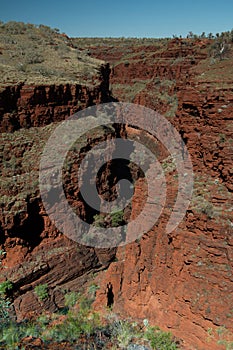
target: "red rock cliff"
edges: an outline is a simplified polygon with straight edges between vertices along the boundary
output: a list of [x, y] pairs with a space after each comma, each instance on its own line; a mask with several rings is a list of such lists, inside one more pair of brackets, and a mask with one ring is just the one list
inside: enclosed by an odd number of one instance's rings
[[[0, 95], [0, 127], [1, 131], [0, 148], [1, 195], [0, 204], [0, 241], [1, 249], [6, 252], [1, 265], [1, 280], [10, 279], [13, 284], [11, 299], [14, 303], [17, 319], [20, 320], [32, 313], [36, 313], [40, 310], [55, 310], [64, 303], [64, 290], [79, 290], [96, 273], [102, 269], [106, 269], [115, 254], [115, 250], [103, 250], [85, 247], [79, 245], [62, 236], [47, 216], [41, 201], [38, 185], [40, 155], [51, 132], [59, 121], [63, 120], [78, 111], [94, 104], [110, 101], [112, 98], [108, 89], [109, 79], [109, 64], [100, 67], [99, 72], [92, 85], [44, 85], [36, 86], [21, 84], [2, 88]], [[49, 286], [49, 298], [46, 304], [41, 306], [33, 291], [35, 286], [47, 282]], [[82, 204], [75, 203], [80, 206], [80, 211], [85, 215]]]
[[109, 92], [109, 64], [99, 66], [99, 76], [93, 78], [93, 82], [86, 85], [75, 84], [57, 85], [44, 85], [36, 86], [20, 83], [16, 86], [10, 86], [2, 87], [0, 93], [0, 132], [11, 132], [23, 128], [38, 127], [47, 125], [50, 123], [63, 120], [72, 115], [80, 110], [97, 103], [103, 103], [111, 100]]
[[[36, 310], [40, 307], [33, 291], [35, 285], [46, 282], [50, 287], [50, 298], [44, 308], [52, 310], [61, 305], [63, 296], [61, 288], [78, 290], [93, 272], [99, 272], [96, 280], [100, 287], [95, 305], [98, 310], [106, 303], [105, 287], [110, 280], [113, 284], [114, 300], [113, 310], [124, 316], [148, 319], [150, 323], [170, 330], [184, 341], [184, 349], [220, 349], [217, 330], [224, 326], [224, 338], [229, 337], [232, 330], [232, 266], [233, 262], [232, 201], [232, 125], [233, 99], [231, 78], [217, 89], [220, 80], [213, 80], [213, 66], [203, 71], [202, 63], [207, 58], [206, 42], [199, 42], [194, 45], [188, 41], [174, 40], [165, 48], [144, 47], [130, 48], [132, 57], [127, 59], [125, 49], [119, 48], [112, 53], [111, 49], [90, 48], [91, 54], [108, 60], [114, 64], [110, 82], [115, 96], [120, 99], [146, 105], [165, 114], [181, 134], [190, 152], [194, 168], [195, 182], [192, 202], [183, 221], [174, 232], [167, 236], [164, 229], [169, 215], [169, 207], [154, 228], [138, 241], [118, 249], [114, 260], [115, 251], [102, 251], [81, 247], [61, 237], [47, 217], [41, 204], [36, 186], [32, 186], [20, 197], [26, 178], [21, 173], [26, 173], [25, 163], [18, 161], [17, 168], [9, 155], [10, 150], [24, 156], [35, 156], [41, 136], [50, 132], [50, 126], [44, 127], [43, 132], [32, 138], [18, 135], [17, 148], [8, 134], [4, 135], [1, 147], [3, 163], [2, 170], [4, 183], [1, 220], [2, 248], [8, 251], [3, 263], [10, 268], [4, 273], [14, 282], [13, 296], [18, 319], [22, 318], [29, 310]], [[89, 105], [89, 89], [78, 87], [50, 87], [32, 88], [28, 96], [26, 86], [5, 89], [4, 95], [11, 99], [12, 109], [3, 108], [2, 130], [14, 130], [24, 126], [39, 126], [64, 118], [66, 113], [71, 114], [79, 109], [75, 96], [81, 96], [82, 108]], [[133, 198], [132, 217], [139, 212], [145, 193], [139, 180]], [[177, 173], [168, 171], [167, 182], [169, 188], [168, 201], [172, 203], [176, 195], [176, 187], [172, 184]], [[98, 87], [91, 96], [92, 102], [106, 102], [106, 97]], [[46, 119], [42, 123], [40, 116], [46, 114]], [[210, 336], [208, 332], [212, 327], [214, 336]], [[128, 137], [135, 132], [127, 129]], [[8, 200], [9, 192], [15, 201]], [[16, 119], [16, 111], [22, 118]], [[10, 175], [14, 181], [7, 182]]]
[[[177, 99], [176, 109], [171, 109], [168, 118], [180, 133], [188, 148], [193, 162], [195, 183], [192, 202], [183, 221], [171, 235], [166, 236], [164, 229], [167, 218], [163, 215], [156, 227], [139, 241], [117, 250], [117, 259], [102, 276], [102, 280], [96, 303], [97, 308], [104, 303], [105, 296], [102, 292], [108, 281], [112, 282], [115, 295], [114, 310], [131, 317], [148, 318], [150, 322], [171, 330], [174, 334], [183, 339], [185, 349], [220, 349], [219, 338], [215, 330], [216, 339], [208, 336], [208, 330], [224, 327], [226, 340], [232, 339], [233, 246], [232, 213], [232, 145], [233, 81], [232, 76], [221, 82], [221, 75], [228, 66], [228, 61], [220, 63], [214, 68], [204, 64], [207, 57], [205, 48], [206, 43], [197, 43], [196, 47], [186, 42], [175, 40], [169, 43], [168, 50], [156, 52], [153, 47], [131, 48], [132, 58], [119, 49], [114, 51], [115, 57], [106, 49], [104, 54], [93, 50], [93, 55], [110, 60], [114, 66], [111, 82], [113, 90], [119, 99], [127, 100], [131, 97], [134, 102], [156, 109], [163, 113], [168, 112], [169, 96]], [[144, 191], [139, 185], [134, 196], [133, 205], [133, 214], [140, 212], [140, 205], [144, 197]], [[176, 192], [172, 184], [172, 173], [167, 181], [170, 187], [168, 196], [174, 197]], [[168, 88], [161, 84], [166, 79], [174, 81]], [[136, 90], [133, 95], [124, 89], [127, 84], [131, 87], [130, 92]], [[137, 84], [141, 81], [145, 82], [137, 91]], [[173, 58], [177, 57], [176, 62], [170, 63]]]

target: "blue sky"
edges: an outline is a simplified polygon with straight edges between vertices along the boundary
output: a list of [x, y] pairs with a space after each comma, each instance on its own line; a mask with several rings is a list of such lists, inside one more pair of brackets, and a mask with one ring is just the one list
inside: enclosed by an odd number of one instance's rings
[[233, 0], [172, 0], [140, 0], [120, 0], [116, 1], [96, 0], [34, 0], [0, 0], [0, 19], [5, 22], [11, 20], [27, 22], [37, 24], [43, 24], [58, 28], [70, 36], [91, 37], [170, 37], [173, 35], [179, 35], [186, 36], [189, 31], [199, 34], [203, 32], [209, 33], [210, 32], [215, 33], [233, 29]]

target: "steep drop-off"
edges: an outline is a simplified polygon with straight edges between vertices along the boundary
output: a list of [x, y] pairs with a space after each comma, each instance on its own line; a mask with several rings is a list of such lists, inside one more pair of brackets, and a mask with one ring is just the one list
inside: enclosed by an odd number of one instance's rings
[[[232, 340], [233, 244], [232, 215], [232, 164], [233, 146], [232, 142], [233, 82], [230, 66], [231, 59], [217, 60], [213, 63], [207, 54], [208, 40], [196, 42], [176, 39], [169, 42], [166, 49], [150, 47], [131, 47], [128, 55], [121, 46], [112, 53], [112, 48], [91, 48], [92, 55], [107, 60], [113, 65], [111, 80], [112, 90], [119, 100], [129, 100], [157, 110], [165, 114], [180, 133], [190, 153], [194, 170], [194, 190], [191, 204], [182, 223], [168, 237], [165, 233], [165, 225], [167, 218], [162, 218], [152, 231], [142, 237], [140, 242], [134, 243], [117, 251], [117, 259], [102, 276], [102, 282], [96, 302], [97, 307], [103, 303], [105, 297], [103, 293], [104, 286], [109, 280], [113, 283], [115, 295], [114, 310], [132, 317], [148, 318], [152, 322], [169, 329], [185, 341], [185, 349], [195, 349], [222, 348], [217, 342], [221, 337]], [[135, 193], [132, 206], [135, 214], [140, 210], [140, 205], [144, 197], [144, 191], [139, 187]], [[176, 174], [171, 167], [170, 174], [170, 186], [168, 196], [175, 196], [176, 192], [171, 180]], [[214, 336], [208, 336], [209, 329], [215, 329]], [[224, 334], [219, 336], [218, 331], [222, 326]]]
[[[1, 281], [10, 280], [14, 286], [9, 296], [14, 305], [13, 315], [19, 320], [45, 310], [55, 311], [64, 304], [64, 295], [67, 290], [78, 290], [99, 271], [106, 268], [114, 257], [115, 250], [96, 249], [81, 246], [60, 234], [45, 212], [40, 196], [39, 187], [39, 162], [45, 143], [59, 122], [79, 111], [95, 104], [108, 102], [113, 100], [109, 91], [109, 65], [91, 58], [87, 58], [87, 62], [91, 61], [92, 65], [95, 69], [95, 74], [80, 83], [55, 84], [51, 82], [35, 84], [19, 81], [16, 85], [9, 82], [1, 84], [0, 99], [0, 128], [1, 132], [0, 147], [1, 196], [0, 201], [0, 234], [1, 258]], [[46, 303], [42, 305], [33, 291], [35, 286], [47, 283], [49, 287], [49, 297]], [[81, 212], [85, 217], [85, 211], [79, 202]], [[83, 63], [85, 67], [85, 55], [82, 55]]]
[[[11, 294], [18, 320], [37, 310], [54, 310], [63, 304], [65, 290], [79, 290], [88, 280], [94, 280], [100, 286], [95, 303], [96, 310], [106, 306], [106, 285], [110, 280], [113, 284], [114, 300], [113, 310], [124, 317], [148, 319], [150, 323], [170, 330], [184, 341], [184, 349], [222, 349], [217, 342], [220, 336], [227, 341], [232, 337], [232, 281], [233, 243], [232, 220], [232, 142], [233, 82], [232, 75], [224, 72], [230, 72], [230, 58], [210, 64], [208, 56], [208, 40], [197, 41], [176, 39], [146, 46], [110, 47], [89, 46], [89, 53], [112, 64], [110, 84], [113, 95], [120, 100], [141, 104], [162, 112], [177, 129], [185, 142], [192, 159], [194, 171], [194, 190], [191, 204], [182, 223], [169, 235], [165, 234], [165, 226], [170, 214], [170, 208], [177, 194], [177, 174], [168, 155], [164, 153], [161, 161], [166, 174], [168, 190], [167, 206], [159, 221], [151, 231], [135, 242], [115, 250], [105, 250], [83, 247], [63, 237], [50, 221], [43, 208], [38, 190], [38, 166], [40, 154], [46, 141], [57, 122], [77, 111], [94, 103], [106, 102], [111, 99], [108, 87], [109, 65], [102, 68], [104, 73], [97, 77], [100, 81], [99, 85], [92, 87], [81, 85], [51, 85], [29, 86], [22, 84], [3, 88], [1, 102], [1, 160], [1, 249], [7, 252], [1, 263], [8, 268], [2, 270], [4, 279], [10, 279], [13, 283]], [[138, 179], [132, 202], [131, 219], [138, 214], [145, 199], [144, 180]], [[41, 305], [34, 292], [34, 286], [48, 282], [50, 297]], [[144, 132], [128, 127], [119, 133], [132, 139], [136, 135], [145, 140]], [[82, 216], [86, 215], [85, 208], [79, 203]]]

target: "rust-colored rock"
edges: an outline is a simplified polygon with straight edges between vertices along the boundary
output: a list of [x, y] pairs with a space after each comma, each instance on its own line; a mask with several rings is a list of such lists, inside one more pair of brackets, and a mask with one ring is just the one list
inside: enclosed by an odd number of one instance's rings
[[37, 86], [20, 83], [16, 86], [7, 86], [0, 91], [0, 132], [11, 132], [22, 128], [39, 127], [47, 125], [50, 123], [61, 121], [81, 110], [97, 103], [109, 102], [111, 99], [110, 94], [108, 89], [109, 85], [109, 65], [107, 64], [99, 67], [99, 76], [93, 78], [93, 84], [83, 85], [78, 84], [74, 85], [69, 84], [63, 85], [43, 85]]
[[[134, 96], [133, 101], [155, 109], [164, 114], [167, 110], [166, 101], [162, 102], [157, 98], [154, 84], [156, 80], [175, 79], [175, 83], [168, 92], [169, 95], [175, 94], [178, 102], [177, 110], [168, 118], [180, 133], [191, 155], [194, 170], [195, 184], [192, 202], [184, 220], [171, 235], [165, 235], [165, 225], [168, 218], [164, 214], [155, 228], [139, 241], [117, 250], [117, 261], [111, 264], [107, 271], [101, 274], [101, 285], [95, 305], [97, 309], [106, 304], [106, 296], [103, 292], [107, 282], [112, 281], [114, 294], [114, 311], [135, 318], [148, 318], [150, 322], [170, 330], [177, 336], [184, 339], [184, 349], [221, 349], [222, 347], [217, 343], [218, 337], [212, 338], [208, 336], [208, 330], [213, 328], [213, 334], [220, 327], [226, 327], [226, 339], [232, 341], [233, 264], [232, 227], [232, 134], [233, 94], [232, 86], [233, 80], [229, 81], [229, 88], [215, 89], [217, 82], [209, 81], [200, 82], [194, 66], [207, 57], [202, 49], [206, 47], [199, 44], [200, 50], [193, 47], [193, 51], [178, 40], [178, 48], [176, 41], [170, 42], [168, 50], [160, 54], [148, 55], [145, 46], [131, 50], [144, 51], [144, 60], [136, 55], [126, 63], [119, 63], [111, 56], [111, 52], [101, 55], [100, 50], [92, 53], [100, 58], [109, 58], [114, 67], [111, 79], [112, 88], [118, 98], [128, 101], [128, 97], [124, 93], [124, 84], [128, 84], [134, 89], [133, 79], [138, 81], [150, 78], [141, 91]], [[139, 188], [134, 195], [132, 217], [140, 212], [140, 207], [144, 197], [144, 191]], [[182, 57], [182, 51], [185, 58], [172, 66], [167, 57]], [[170, 182], [168, 197], [175, 198], [176, 192]], [[116, 58], [124, 62], [124, 50], [121, 54], [115, 51]], [[193, 57], [188, 60], [188, 49]], [[155, 57], [161, 59], [156, 62]]]
[[[44, 212], [38, 193], [26, 197], [25, 203], [20, 202], [21, 215], [15, 214], [15, 203], [1, 206], [1, 224], [2, 246], [7, 252], [2, 264], [9, 267], [4, 272], [13, 282], [14, 286], [12, 295], [18, 319], [22, 319], [29, 311], [54, 310], [63, 303], [63, 289], [78, 290], [98, 271], [95, 281], [100, 285], [95, 303], [95, 309], [101, 309], [107, 305], [106, 284], [112, 282], [114, 297], [113, 310], [125, 317], [148, 319], [150, 323], [172, 331], [178, 337], [184, 340], [184, 348], [188, 350], [219, 349], [217, 334], [219, 327], [225, 327], [226, 339], [232, 338], [233, 248], [232, 213], [232, 133], [233, 94], [231, 79], [222, 87], [217, 88], [219, 82], [211, 80], [211, 75], [199, 72], [202, 63], [207, 57], [206, 40], [196, 42], [176, 39], [169, 42], [166, 48], [145, 46], [131, 48], [132, 58], [126, 61], [124, 48], [120, 47], [113, 52], [111, 48], [93, 47], [89, 50], [93, 56], [108, 60], [113, 66], [110, 82], [114, 96], [119, 99], [145, 105], [165, 114], [180, 133], [188, 149], [192, 159], [195, 181], [192, 201], [184, 219], [173, 233], [165, 234], [165, 226], [170, 214], [169, 208], [165, 209], [159, 221], [151, 231], [135, 242], [117, 249], [115, 258], [115, 251], [101, 250], [79, 246], [59, 234]], [[81, 99], [81, 109], [96, 102], [105, 102], [109, 92], [98, 88], [91, 93], [86, 87], [27, 87], [23, 85], [10, 88], [4, 92], [10, 102], [11, 110], [2, 107], [1, 131], [10, 131], [27, 126], [42, 126], [51, 122], [60, 120], [78, 110], [77, 93]], [[144, 182], [139, 180], [133, 197], [131, 219], [138, 214], [145, 199]], [[34, 292], [34, 286], [43, 283], [49, 283], [49, 298], [41, 306]], [[172, 204], [176, 198], [177, 188], [173, 183], [176, 173], [167, 173], [166, 177], [168, 189], [168, 204]], [[13, 146], [9, 141], [9, 150], [4, 148], [3, 154], [6, 163]], [[25, 148], [14, 147], [22, 158]], [[134, 132], [128, 128], [125, 132], [130, 137]], [[2, 173], [6, 179], [7, 170], [2, 166]], [[85, 209], [79, 202], [81, 212], [85, 216]], [[18, 191], [12, 186], [12, 197]], [[19, 112], [19, 118], [15, 116], [15, 110]], [[209, 336], [210, 328], [215, 336]], [[162, 153], [161, 160], [166, 156]]]

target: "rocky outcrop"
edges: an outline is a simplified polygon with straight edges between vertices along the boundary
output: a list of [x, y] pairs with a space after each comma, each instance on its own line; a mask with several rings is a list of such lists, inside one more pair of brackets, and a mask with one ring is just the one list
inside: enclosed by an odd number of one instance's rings
[[63, 120], [68, 117], [81, 110], [97, 103], [102, 103], [110, 101], [112, 99], [109, 92], [109, 64], [99, 66], [99, 75], [93, 78], [93, 83], [85, 85], [74, 84], [58, 85], [41, 85], [37, 86], [20, 83], [16, 86], [7, 86], [0, 91], [0, 132], [11, 132], [22, 128], [39, 127]]
[[[107, 268], [115, 256], [115, 249], [96, 249], [83, 246], [67, 238], [60, 233], [48, 216], [42, 203], [38, 186], [39, 176], [39, 161], [44, 145], [54, 125], [27, 130], [22, 129], [17, 132], [4, 134], [3, 140], [0, 144], [2, 162], [0, 167], [1, 175], [0, 223], [1, 239], [1, 250], [7, 253], [1, 256], [1, 274], [0, 283], [6, 280], [10, 280], [13, 286], [8, 295], [14, 303], [15, 312], [17, 320], [21, 320], [26, 317], [36, 315], [43, 311], [54, 311], [63, 306], [65, 293], [69, 291], [77, 291], [84, 290], [86, 283], [91, 281], [94, 275], [103, 269]], [[91, 214], [83, 204], [78, 192], [79, 188], [74, 185], [75, 175], [75, 169], [71, 170], [68, 177], [65, 176], [67, 196], [81, 216], [85, 218]], [[34, 290], [37, 285], [48, 285], [48, 293], [45, 301], [41, 301]], [[76, 196], [69, 195], [75, 191]], [[11, 163], [13, 158], [15, 162]]]
[[[79, 245], [61, 235], [46, 214], [40, 196], [38, 184], [39, 178], [39, 163], [43, 148], [49, 136], [58, 122], [67, 118], [80, 110], [95, 104], [107, 102], [112, 100], [109, 90], [109, 64], [99, 66], [99, 74], [93, 78], [92, 84], [82, 85], [28, 85], [21, 83], [15, 86], [8, 85], [0, 90], [0, 128], [2, 135], [0, 142], [1, 197], [0, 202], [0, 240], [1, 250], [7, 253], [1, 256], [1, 273], [0, 282], [9, 278], [14, 286], [8, 295], [14, 303], [17, 320], [39, 313], [43, 310], [55, 311], [64, 304], [64, 296], [67, 291], [72, 290], [78, 291], [86, 282], [91, 280], [94, 274], [107, 267], [114, 257], [116, 250], [94, 249]], [[35, 285], [48, 284], [48, 294], [45, 302], [41, 302], [35, 292]], [[76, 198], [76, 203], [85, 217], [84, 207]], [[72, 178], [67, 180], [68, 183], [72, 182]]]
[[[42, 243], [38, 246], [19, 263], [12, 261], [12, 267], [8, 269], [7, 273], [13, 285], [13, 289], [10, 293], [10, 297], [14, 302], [14, 309], [18, 321], [28, 317], [38, 315], [44, 311], [48, 311], [52, 312], [57, 311], [64, 306], [64, 300], [66, 292], [85, 290], [85, 285], [92, 280], [94, 275], [100, 271], [107, 268], [114, 256], [114, 250], [109, 251], [88, 248], [80, 245], [63, 237], [50, 238], [44, 239]], [[35, 287], [39, 285], [46, 285], [48, 293], [44, 301], [39, 299]], [[15, 248], [9, 247], [11, 254], [21, 257], [23, 248], [16, 244]]]

